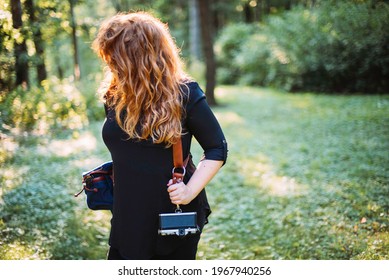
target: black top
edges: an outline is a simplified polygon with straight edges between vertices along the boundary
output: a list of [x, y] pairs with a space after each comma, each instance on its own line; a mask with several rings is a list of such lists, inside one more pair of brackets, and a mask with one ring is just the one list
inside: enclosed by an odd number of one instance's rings
[[[167, 184], [172, 175], [173, 161], [172, 148], [166, 148], [164, 144], [153, 144], [151, 140], [143, 141], [128, 139], [128, 135], [119, 127], [115, 119], [115, 114], [113, 110], [107, 110], [107, 118], [103, 126], [103, 139], [111, 154], [114, 167], [114, 203], [109, 244], [120, 251], [121, 255], [129, 259], [147, 259], [156, 254], [161, 255], [170, 253], [177, 245], [177, 237], [158, 235], [158, 218], [160, 213], [174, 212], [175, 206], [170, 201], [167, 189]], [[188, 97], [185, 101], [185, 118], [182, 124], [183, 130], [182, 142], [184, 159], [190, 154], [191, 138], [195, 137], [203, 149], [205, 159], [226, 161], [227, 155], [227, 144], [220, 126], [206, 101], [204, 94], [196, 82], [187, 83], [189, 90]], [[184, 211], [197, 211], [199, 225], [201, 229], [207, 221], [207, 217], [211, 212], [206, 198], [205, 189], [189, 204], [180, 207]], [[184, 179], [185, 183], [189, 180], [192, 172], [187, 172]]]

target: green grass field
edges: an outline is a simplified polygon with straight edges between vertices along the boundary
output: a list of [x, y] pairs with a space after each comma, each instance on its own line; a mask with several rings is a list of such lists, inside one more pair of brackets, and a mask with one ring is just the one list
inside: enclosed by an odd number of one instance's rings
[[[342, 96], [306, 94], [288, 94], [271, 90], [235, 86], [217, 88], [217, 97], [222, 106], [213, 109], [224, 130], [229, 146], [228, 162], [207, 188], [208, 195], [213, 212], [205, 229], [199, 246], [198, 259], [389, 259], [389, 96]], [[54, 136], [21, 136], [17, 138], [3, 137], [0, 147], [0, 259], [104, 259], [106, 253], [110, 214], [105, 211], [87, 211], [84, 199], [71, 196], [81, 187], [81, 172], [109, 159], [109, 154], [101, 140], [100, 131], [102, 122], [92, 123], [82, 131], [64, 131]], [[192, 151], [196, 160], [201, 156], [201, 151], [196, 144]]]

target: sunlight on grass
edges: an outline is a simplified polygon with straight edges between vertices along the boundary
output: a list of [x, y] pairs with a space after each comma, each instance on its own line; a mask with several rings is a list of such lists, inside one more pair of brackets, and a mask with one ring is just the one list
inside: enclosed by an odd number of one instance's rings
[[9, 138], [6, 134], [2, 134], [0, 131], [0, 166], [4, 161], [5, 163], [6, 159], [14, 154], [19, 146], [20, 145], [16, 142], [10, 137]]
[[0, 137], [1, 141], [1, 149], [8, 153], [12, 153], [16, 151], [16, 150], [19, 146], [18, 143], [15, 142], [10, 139], [12, 138], [6, 137], [5, 135], [2, 137]]
[[301, 184], [297, 183], [295, 178], [283, 175], [285, 176], [277, 174], [275, 167], [268, 163], [268, 159], [265, 160], [265, 157], [262, 155], [255, 159], [249, 158], [242, 162], [241, 163], [240, 173], [244, 175], [245, 180], [245, 184], [259, 188], [266, 191], [270, 195], [279, 196], [283, 196], [298, 195], [304, 193], [308, 187]]
[[[272, 90], [241, 87], [219, 87], [216, 94], [226, 106], [216, 108], [216, 114], [223, 127], [230, 149], [228, 162], [214, 182], [207, 190], [214, 210], [200, 243], [199, 258], [204, 259], [220, 258], [225, 259], [346, 259], [354, 258], [365, 259], [383, 259], [388, 255], [381, 249], [389, 247], [387, 228], [388, 187], [385, 174], [388, 158], [381, 153], [388, 149], [388, 142], [383, 139], [389, 134], [383, 118], [387, 98], [379, 96], [333, 96], [306, 94], [286, 94]], [[231, 110], [242, 119], [241, 123], [229, 121], [222, 116]], [[364, 217], [367, 222], [360, 224]], [[245, 130], [246, 134], [238, 133]]]
[[227, 112], [216, 112], [215, 115], [219, 120], [223, 120], [223, 122], [225, 125], [232, 124], [244, 124], [244, 119], [235, 112], [229, 111]]
[[23, 182], [24, 178], [29, 172], [30, 168], [29, 166], [25, 166], [16, 168], [12, 166], [6, 166], [1, 169], [2, 174], [0, 176], [1, 182], [0, 195], [0, 199], [1, 199], [3, 192], [10, 190], [18, 186]]
[[[93, 223], [100, 221], [104, 221], [108, 223], [111, 217], [112, 216], [110, 211], [90, 211], [90, 215], [87, 215], [83, 217], [83, 224], [88, 225], [93, 225]], [[84, 207], [85, 202], [83, 200], [82, 204]], [[108, 228], [107, 231], [108, 233]]]
[[[223, 127], [227, 129], [233, 129], [235, 134], [242, 138], [247, 139], [254, 137], [254, 133], [248, 129], [244, 119], [236, 113], [231, 111], [218, 111], [220, 112], [215, 112], [215, 115], [218, 120], [223, 123]], [[233, 142], [229, 144], [233, 145]]]
[[295, 182], [297, 181], [293, 178], [290, 178], [286, 176], [278, 176], [272, 172], [270, 173], [266, 173], [261, 176], [261, 179], [260, 183], [262, 187], [268, 190], [269, 194], [274, 195], [281, 196], [297, 194], [300, 194], [301, 192], [302, 187]]
[[[389, 128], [388, 123], [389, 98], [384, 96], [332, 96], [308, 94], [288, 94], [269, 89], [232, 86], [218, 87], [216, 93], [221, 105], [212, 109], [223, 127], [229, 149], [229, 156], [226, 164], [206, 188], [212, 212], [199, 244], [198, 259], [388, 259], [389, 246], [388, 199], [389, 190], [388, 173]], [[91, 211], [87, 209], [84, 195], [74, 199], [73, 194], [81, 188], [81, 173], [111, 158], [101, 138], [102, 118], [80, 131], [65, 131], [59, 136], [25, 137], [7, 145], [8, 153], [1, 142], [0, 155], [4, 155], [0, 177], [0, 259], [104, 259], [108, 248], [109, 224], [111, 216], [110, 211]], [[192, 150], [194, 161], [198, 163], [203, 151], [194, 139]]]
[[315, 107], [314, 100], [314, 96], [310, 94], [305, 94], [304, 98], [301, 98], [301, 95], [297, 96], [295, 97], [297, 98], [290, 98], [290, 103], [294, 108], [299, 109], [309, 109], [313, 107]]
[[51, 140], [47, 145], [43, 146], [39, 146], [36, 153], [43, 155], [48, 154], [52, 154], [61, 157], [67, 157], [74, 154], [87, 151], [91, 151], [95, 149], [97, 141], [95, 136], [89, 132], [85, 132], [76, 138], [61, 140]]
[[23, 243], [24, 242], [15, 241], [15, 242], [8, 244], [2, 244], [2, 242], [0, 242], [0, 259], [7, 260], [39, 260], [40, 256], [27, 244]]
[[[92, 156], [94, 155], [79, 159], [77, 159], [72, 161], [72, 165], [76, 167], [80, 168], [80, 170], [89, 170], [95, 167], [101, 163], [107, 161], [111, 160], [110, 159], [109, 157], [104, 158], [100, 158], [102, 157], [98, 155]], [[81, 177], [81, 172], [80, 175]]]

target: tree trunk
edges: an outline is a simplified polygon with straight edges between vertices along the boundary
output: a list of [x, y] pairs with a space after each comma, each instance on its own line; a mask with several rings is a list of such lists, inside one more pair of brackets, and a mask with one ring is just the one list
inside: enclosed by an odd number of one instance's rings
[[29, 21], [32, 29], [34, 45], [36, 50], [37, 64], [36, 62], [37, 72], [37, 76], [40, 86], [42, 81], [47, 79], [47, 73], [45, 64], [44, 59], [44, 47], [42, 37], [42, 35], [39, 23], [35, 15], [35, 9], [34, 5], [33, 0], [26, 0], [25, 3], [27, 12], [29, 15]]
[[245, 17], [245, 22], [248, 23], [252, 23], [254, 20], [254, 15], [252, 9], [252, 7], [248, 4], [250, 3], [245, 3], [243, 7], [243, 9]]
[[190, 0], [189, 3], [189, 10], [190, 14], [189, 19], [190, 28], [189, 26], [190, 50], [191, 58], [195, 60], [200, 60], [201, 58], [201, 42], [200, 25], [200, 21], [198, 4], [197, 0]]
[[285, 6], [285, 10], [291, 10], [292, 6], [292, 0], [288, 0], [287, 2], [286, 0]]
[[218, 34], [219, 31], [225, 24], [221, 14], [223, 14], [222, 13], [221, 9], [213, 8], [211, 7], [218, 7], [218, 5], [223, 5], [223, 3], [218, 3], [221, 2], [219, 1], [224, 2], [220, 0], [211, 0], [210, 3], [211, 6], [210, 10], [212, 20], [211, 22], [213, 29], [210, 31], [213, 31], [214, 36], [217, 36], [214, 34]]
[[16, 86], [22, 85], [25, 87], [27, 87], [29, 83], [28, 70], [28, 56], [26, 43], [25, 36], [22, 31], [22, 11], [21, 4], [20, 0], [11, 0], [11, 9], [13, 25], [13, 28], [18, 30], [22, 35], [22, 41], [20, 42], [14, 40], [15, 69], [16, 75]]
[[74, 4], [75, 0], [69, 0], [70, 6], [70, 20], [72, 31], [73, 54], [74, 58], [74, 72], [75, 80], [80, 80], [81, 76], [80, 69], [79, 56], [77, 40], [76, 31], [76, 24], [74, 14]]
[[214, 52], [213, 47], [213, 40], [212, 19], [212, 15], [210, 7], [210, 4], [208, 0], [198, 0], [199, 9], [201, 22], [201, 29], [202, 39], [203, 53], [205, 58], [206, 66], [206, 88], [205, 92], [209, 105], [216, 105], [216, 99], [215, 101], [214, 91], [216, 83], [216, 65]]
[[271, 0], [266, 0], [265, 3], [266, 3], [265, 6], [265, 14], [269, 15], [271, 11]]

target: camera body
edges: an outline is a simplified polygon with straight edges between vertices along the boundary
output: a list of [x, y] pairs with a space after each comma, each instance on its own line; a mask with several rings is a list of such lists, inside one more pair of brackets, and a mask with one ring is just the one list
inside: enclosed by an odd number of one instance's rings
[[158, 233], [161, 235], [171, 235], [184, 236], [190, 234], [194, 234], [199, 233], [200, 230], [197, 224], [197, 212], [177, 212], [175, 213], [167, 213], [159, 214], [159, 228]]

